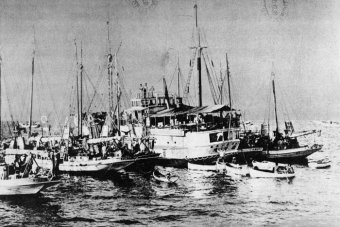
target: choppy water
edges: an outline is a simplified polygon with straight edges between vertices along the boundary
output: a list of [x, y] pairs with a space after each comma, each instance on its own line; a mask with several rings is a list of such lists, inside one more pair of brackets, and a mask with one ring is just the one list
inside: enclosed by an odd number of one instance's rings
[[304, 129], [315, 128], [323, 129], [322, 137], [315, 139], [325, 145], [323, 151], [312, 155], [320, 157], [329, 157], [332, 161], [331, 169], [317, 170], [295, 165], [296, 176], [292, 181], [269, 179], [255, 179], [245, 178], [233, 179], [222, 174], [195, 172], [190, 172], [184, 169], [174, 169], [175, 173], [179, 175], [180, 179], [176, 185], [170, 185], [153, 181], [151, 175], [147, 175], [129, 173], [129, 179], [124, 176], [110, 179], [95, 179], [91, 177], [68, 176], [64, 174], [61, 185], [50, 189], [37, 196], [23, 197], [8, 197], [0, 199], [0, 225], [32, 225], [87, 226], [130, 225], [169, 226], [192, 225], [199, 226], [208, 225], [212, 226], [221, 225], [300, 225], [308, 226], [329, 225], [336, 226], [340, 220], [340, 146], [340, 126], [328, 125], [315, 122], [302, 122], [295, 127]]

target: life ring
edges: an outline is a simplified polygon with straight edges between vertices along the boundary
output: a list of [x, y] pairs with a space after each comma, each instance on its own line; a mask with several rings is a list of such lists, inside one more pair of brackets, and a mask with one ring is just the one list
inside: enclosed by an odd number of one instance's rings
[[41, 116], [41, 119], [40, 119], [42, 123], [47, 123], [47, 119], [48, 121], [47, 116]]

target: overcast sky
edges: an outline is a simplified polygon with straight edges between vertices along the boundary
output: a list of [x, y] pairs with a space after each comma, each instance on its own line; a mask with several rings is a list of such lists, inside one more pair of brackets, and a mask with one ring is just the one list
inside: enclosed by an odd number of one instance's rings
[[[116, 49], [122, 41], [119, 53], [119, 60], [125, 71], [124, 75], [127, 87], [134, 96], [140, 83], [146, 82], [160, 90], [162, 85], [161, 79], [165, 74], [169, 84], [175, 67], [178, 53], [184, 77], [188, 74], [194, 24], [193, 11], [194, 1], [136, 0], [98, 1], [89, 0], [55, 1], [49, 0], [31, 1], [12, 1], [1, 0], [0, 5], [0, 51], [2, 59], [2, 74], [4, 83], [2, 112], [8, 117], [11, 111], [14, 117], [28, 119], [29, 88], [34, 35], [35, 30], [37, 56], [36, 63], [37, 90], [46, 90], [37, 94], [34, 114], [36, 119], [54, 109], [66, 116], [70, 102], [70, 86], [74, 81], [75, 48], [74, 41], [82, 41], [84, 65], [87, 74], [96, 82], [106, 61], [105, 55], [107, 48], [107, 29], [106, 20], [110, 20], [111, 49]], [[245, 113], [247, 119], [263, 119], [270, 92], [270, 73], [275, 71], [280, 105], [286, 107], [291, 119], [340, 119], [340, 61], [340, 25], [340, 2], [335, 0], [331, 1], [278, 0], [275, 6], [271, 0], [219, 0], [205, 1], [198, 1], [199, 24], [205, 32], [210, 57], [214, 62], [216, 72], [220, 71], [220, 61], [225, 68], [225, 53], [228, 53], [232, 83], [233, 105]], [[203, 104], [211, 104], [210, 92], [205, 82]], [[171, 89], [175, 92], [176, 87], [173, 82]], [[165, 56], [169, 56], [169, 61], [165, 61]]]

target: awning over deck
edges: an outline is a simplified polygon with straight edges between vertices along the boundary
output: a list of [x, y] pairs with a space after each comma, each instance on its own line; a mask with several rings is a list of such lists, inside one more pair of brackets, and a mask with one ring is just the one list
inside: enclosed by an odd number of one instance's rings
[[230, 107], [226, 105], [208, 105], [210, 106], [195, 107], [191, 107], [188, 109], [174, 108], [168, 109], [161, 111], [156, 114], [155, 114], [150, 117], [168, 117], [176, 115], [183, 115], [185, 114], [190, 115], [194, 115], [202, 113], [214, 113], [222, 111], [231, 111]]

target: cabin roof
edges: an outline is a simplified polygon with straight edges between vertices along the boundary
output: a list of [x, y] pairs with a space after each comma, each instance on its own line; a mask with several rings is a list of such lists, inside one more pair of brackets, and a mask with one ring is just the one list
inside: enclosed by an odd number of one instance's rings
[[221, 111], [231, 111], [230, 107], [226, 105], [208, 105], [210, 106], [194, 107], [190, 107], [186, 106], [186, 108], [172, 108], [161, 111], [151, 116], [152, 117], [164, 117], [169, 116], [186, 114], [191, 115], [195, 115], [201, 113], [213, 113]]

